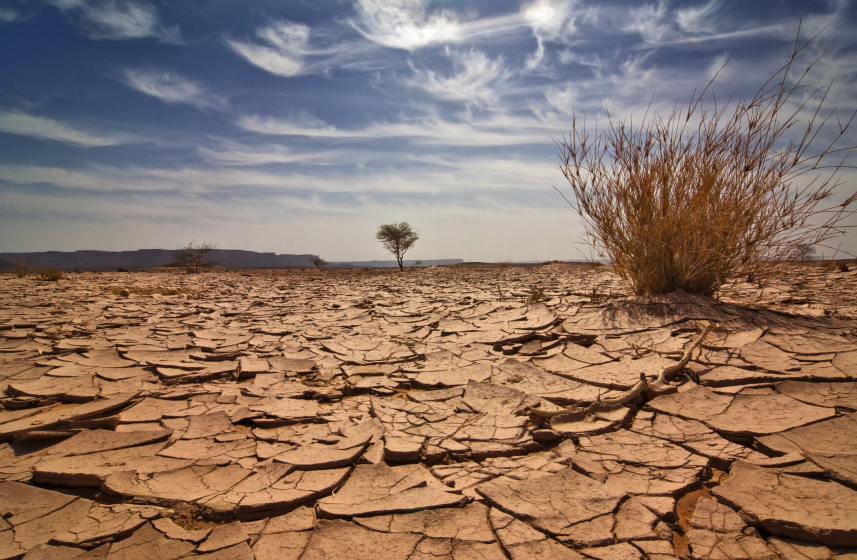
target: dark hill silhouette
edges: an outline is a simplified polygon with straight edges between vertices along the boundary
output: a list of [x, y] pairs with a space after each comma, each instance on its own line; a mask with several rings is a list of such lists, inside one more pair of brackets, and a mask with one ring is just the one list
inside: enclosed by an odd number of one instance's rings
[[[84, 269], [150, 268], [169, 265], [175, 261], [175, 251], [162, 249], [144, 249], [135, 251], [106, 251], [84, 250], [72, 252], [53, 251], [26, 253], [0, 253], [0, 270], [13, 269], [13, 263], [21, 263], [31, 268]], [[218, 265], [226, 267], [251, 268], [313, 267], [312, 259], [317, 255], [309, 254], [302, 255], [267, 253], [239, 250], [213, 249], [210, 254], [213, 261]], [[329, 262], [329, 267], [338, 268], [366, 267], [371, 268], [386, 268], [398, 266], [396, 261]], [[422, 260], [422, 266], [461, 264], [462, 259]], [[405, 266], [411, 266], [415, 261], [405, 261]]]
[[[104, 251], [84, 250], [72, 252], [53, 251], [29, 253], [0, 253], [0, 259], [11, 263], [20, 262], [32, 268], [85, 269], [133, 268], [155, 267], [169, 265], [175, 260], [175, 250], [144, 249], [135, 251]], [[312, 267], [311, 259], [316, 256], [309, 254], [300, 255], [261, 253], [251, 251], [214, 249], [210, 254], [212, 259], [219, 265], [229, 267]]]

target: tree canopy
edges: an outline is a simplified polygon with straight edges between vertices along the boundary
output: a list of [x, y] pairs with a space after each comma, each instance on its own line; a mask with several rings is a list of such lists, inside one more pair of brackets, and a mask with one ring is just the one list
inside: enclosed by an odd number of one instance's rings
[[408, 222], [395, 222], [388, 224], [384, 224], [379, 227], [376, 233], [376, 237], [388, 251], [395, 255], [400, 271], [403, 270], [403, 258], [405, 254], [419, 238], [418, 232], [412, 228]]

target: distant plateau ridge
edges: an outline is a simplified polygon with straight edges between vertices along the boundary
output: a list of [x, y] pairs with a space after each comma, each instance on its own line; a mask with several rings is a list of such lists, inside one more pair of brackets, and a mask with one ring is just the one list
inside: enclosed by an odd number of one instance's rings
[[[85, 250], [70, 252], [53, 251], [25, 253], [0, 253], [0, 269], [12, 268], [13, 263], [21, 263], [31, 268], [84, 269], [141, 268], [157, 267], [170, 265], [175, 259], [175, 251], [160, 249], [143, 249], [135, 251], [105, 251]], [[312, 254], [301, 255], [268, 253], [240, 250], [213, 249], [209, 255], [217, 265], [225, 267], [250, 268], [313, 267], [312, 260], [317, 256]], [[337, 268], [387, 268], [397, 266], [396, 261], [360, 261], [358, 262], [330, 262], [327, 266]], [[421, 266], [461, 264], [463, 259], [423, 260]], [[412, 266], [416, 261], [404, 261], [405, 266]]]

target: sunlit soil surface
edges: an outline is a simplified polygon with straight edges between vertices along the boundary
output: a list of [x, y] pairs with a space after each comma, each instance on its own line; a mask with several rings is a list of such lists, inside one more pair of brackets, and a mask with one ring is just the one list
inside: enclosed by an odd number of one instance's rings
[[389, 270], [322, 270], [108, 273], [69, 273], [58, 283], [0, 275], [0, 442], [0, 558], [137, 558], [308, 559], [335, 558], [397, 559], [762, 558], [851, 558], [857, 551], [857, 341], [852, 333], [857, 315], [857, 273], [815, 266], [788, 266], [764, 284], [735, 283], [715, 300], [678, 293], [632, 299], [610, 267], [556, 264], [532, 267], [454, 267]]

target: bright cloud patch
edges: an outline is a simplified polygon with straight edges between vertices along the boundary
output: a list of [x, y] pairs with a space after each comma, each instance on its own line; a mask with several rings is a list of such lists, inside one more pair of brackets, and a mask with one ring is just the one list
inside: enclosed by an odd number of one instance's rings
[[564, 34], [569, 35], [575, 31], [575, 20], [569, 16], [576, 2], [569, 0], [535, 0], [522, 8], [523, 17], [530, 27], [537, 40], [537, 50], [526, 60], [526, 69], [531, 70], [538, 68], [542, 63], [545, 57], [545, 41], [556, 41]]
[[542, 39], [552, 40], [557, 38], [563, 31], [574, 32], [574, 20], [569, 18], [576, 3], [566, 0], [536, 0], [522, 8], [522, 12], [525, 19], [532, 28], [535, 35]]
[[359, 0], [355, 6], [361, 20], [355, 23], [356, 29], [369, 39], [383, 46], [408, 50], [418, 49], [436, 43], [443, 43], [457, 40], [461, 32], [458, 22], [452, 15], [445, 13], [426, 15], [426, 0]]

